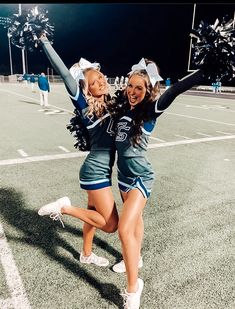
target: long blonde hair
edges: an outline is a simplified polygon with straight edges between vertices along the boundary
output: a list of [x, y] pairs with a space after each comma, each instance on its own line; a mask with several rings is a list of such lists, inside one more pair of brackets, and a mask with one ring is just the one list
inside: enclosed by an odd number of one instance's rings
[[[110, 97], [109, 95], [104, 95], [103, 100], [98, 99], [93, 96], [92, 95], [89, 91], [89, 89], [88, 84], [86, 80], [81, 80], [79, 81], [80, 85], [81, 89], [82, 89], [85, 96], [87, 100], [88, 105], [87, 114], [88, 116], [92, 116], [94, 115], [99, 118], [103, 116], [106, 112], [106, 104]], [[99, 71], [98, 69], [90, 68], [89, 68], [83, 71], [84, 76], [88, 71], [94, 70], [92, 71]]]

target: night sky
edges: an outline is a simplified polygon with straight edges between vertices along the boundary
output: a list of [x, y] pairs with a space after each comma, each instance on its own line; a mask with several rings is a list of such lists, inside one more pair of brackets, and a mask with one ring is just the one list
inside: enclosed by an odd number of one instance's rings
[[[172, 81], [182, 78], [187, 73], [190, 39], [189, 34], [192, 26], [193, 8], [193, 3], [166, 4], [154, 3], [145, 4], [125, 3], [86, 3], [54, 4], [44, 3], [37, 6], [48, 11], [49, 22], [55, 26], [53, 46], [64, 62], [69, 67], [83, 57], [92, 62], [95, 61], [99, 62], [103, 73], [110, 77], [125, 75], [130, 71], [131, 66], [144, 57], [154, 60], [160, 68], [162, 78], [171, 77]], [[202, 19], [213, 25], [217, 17], [220, 21], [227, 14], [230, 18], [234, 18], [235, 4], [210, 4], [196, 3], [195, 25], [196, 29]], [[39, 51], [33, 53], [27, 52], [27, 72], [36, 74], [47, 70], [50, 65], [44, 53]], [[0, 75], [6, 75], [10, 74], [8, 41], [5, 29], [0, 25]], [[12, 47], [13, 73], [22, 73], [22, 65], [21, 50], [13, 45]], [[13, 4], [0, 4], [0, 17], [11, 17], [13, 13], [18, 13], [18, 3]], [[38, 5], [22, 3], [22, 11]]]

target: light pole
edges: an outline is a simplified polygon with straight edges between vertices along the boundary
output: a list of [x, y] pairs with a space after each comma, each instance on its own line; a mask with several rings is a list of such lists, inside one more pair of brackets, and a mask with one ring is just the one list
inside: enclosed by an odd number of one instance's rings
[[[25, 61], [25, 47], [24, 47], [21, 49], [22, 53], [22, 62], [23, 72], [23, 76], [26, 72]], [[22, 13], [21, 4], [19, 4], [19, 15], [23, 14]]]
[[[192, 37], [190, 37], [190, 45], [189, 52], [188, 67], [188, 72], [192, 72], [196, 70], [190, 70], [191, 55], [192, 43]], [[192, 29], [194, 29], [195, 12], [196, 10], [196, 4], [194, 4], [193, 10], [192, 25]]]
[[[11, 43], [10, 40], [11, 36], [7, 33], [8, 39], [9, 54], [10, 62], [10, 74], [13, 75], [12, 59], [11, 47]], [[3, 25], [5, 29], [10, 23], [12, 21], [7, 17], [0, 17], [0, 25]]]
[[12, 61], [11, 46], [11, 40], [10, 42], [11, 36], [8, 34], [7, 33], [8, 39], [9, 52], [10, 62], [10, 72], [12, 76], [13, 74], [13, 70]]

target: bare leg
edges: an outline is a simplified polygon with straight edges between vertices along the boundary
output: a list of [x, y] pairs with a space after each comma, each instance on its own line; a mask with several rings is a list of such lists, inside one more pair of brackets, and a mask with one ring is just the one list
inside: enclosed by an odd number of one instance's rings
[[89, 196], [92, 200], [96, 210], [90, 209], [86, 209], [73, 206], [67, 206], [61, 208], [61, 213], [69, 215], [78, 218], [84, 222], [85, 222], [106, 232], [111, 233], [117, 230], [118, 219], [118, 215], [115, 203], [112, 192], [110, 187], [100, 189], [87, 191]]
[[147, 200], [143, 196], [141, 192], [137, 189], [133, 189], [127, 194], [120, 217], [118, 227], [119, 235], [122, 245], [122, 250], [124, 262], [125, 262], [127, 278], [127, 291], [130, 293], [136, 292], [137, 289], [138, 269], [139, 256], [141, 248], [141, 242], [143, 238], [143, 225], [142, 223], [141, 228], [137, 227], [139, 223], [143, 222], [142, 219], [142, 212], [146, 204]]

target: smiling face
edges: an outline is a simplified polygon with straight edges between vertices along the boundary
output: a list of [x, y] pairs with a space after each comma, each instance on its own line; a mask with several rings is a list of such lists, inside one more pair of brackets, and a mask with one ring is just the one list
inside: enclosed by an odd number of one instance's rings
[[128, 99], [130, 106], [131, 104], [131, 109], [132, 109], [144, 99], [147, 92], [147, 87], [146, 80], [142, 77], [136, 74], [133, 74], [130, 78], [127, 85], [126, 92]]
[[85, 71], [84, 73], [88, 86], [88, 91], [93, 97], [98, 98], [99, 98], [104, 95], [107, 95], [109, 91], [109, 89], [107, 81], [105, 77], [100, 71], [92, 69]]

